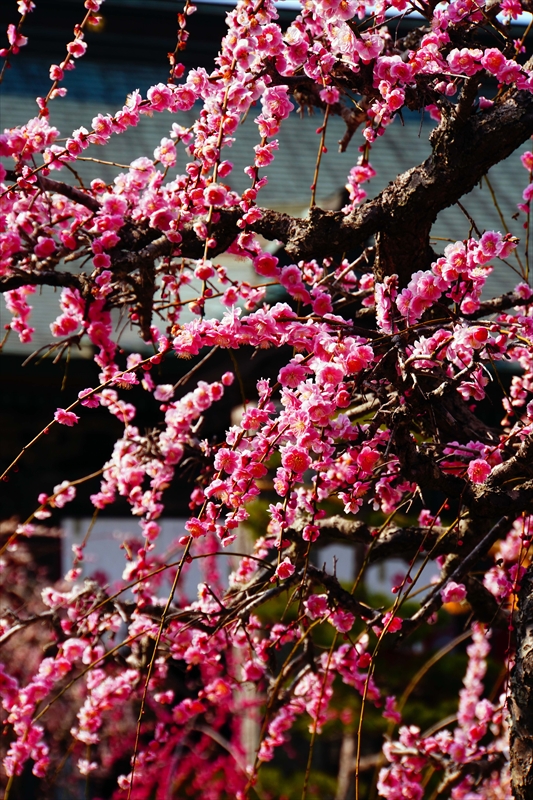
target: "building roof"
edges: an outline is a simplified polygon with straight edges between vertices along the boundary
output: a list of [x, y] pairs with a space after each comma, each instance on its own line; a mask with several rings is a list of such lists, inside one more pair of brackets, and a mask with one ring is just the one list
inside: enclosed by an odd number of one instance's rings
[[[128, 93], [138, 87], [144, 94], [149, 86], [166, 79], [166, 67], [145, 63], [100, 63], [83, 59], [67, 77], [68, 96], [52, 101], [50, 120], [65, 136], [80, 125], [89, 128], [96, 113], [114, 113], [121, 107]], [[303, 215], [308, 206], [319, 139], [316, 130], [322, 122], [321, 114], [300, 116], [296, 109], [283, 124], [279, 136], [279, 149], [268, 171], [269, 183], [261, 191], [258, 201], [261, 205]], [[375, 195], [400, 173], [421, 163], [431, 152], [428, 137], [433, 123], [427, 115], [407, 114], [402, 122], [399, 118], [373, 146], [370, 160], [378, 175], [368, 185], [369, 196]], [[21, 53], [2, 87], [2, 127], [16, 126], [36, 115], [35, 94], [44, 94], [49, 86], [48, 73], [49, 59], [43, 57], [23, 58]], [[142, 118], [138, 126], [119, 136], [114, 136], [105, 148], [93, 146], [84, 153], [87, 157], [125, 164], [142, 155], [150, 155], [163, 137], [168, 136], [173, 122], [188, 126], [195, 120], [193, 110], [175, 115], [164, 113]], [[339, 153], [337, 143], [344, 131], [340, 118], [330, 118], [325, 142], [329, 151], [322, 158], [316, 198], [323, 207], [335, 207], [350, 168], [356, 164], [362, 137], [358, 131], [345, 153]], [[520, 162], [520, 152], [528, 148], [524, 146], [489, 172], [489, 179], [509, 231], [520, 237], [523, 233], [522, 220], [511, 219], [529, 177]], [[240, 192], [251, 184], [243, 170], [253, 159], [253, 148], [260, 140], [254, 120], [255, 113], [250, 113], [236, 134], [236, 143], [224, 154], [235, 166], [226, 181]], [[39, 302], [35, 302], [33, 324], [36, 329], [33, 345], [20, 345], [13, 335], [5, 350], [12, 352], [28, 352], [50, 341], [49, 324], [58, 314], [56, 291], [44, 286]], [[505, 231], [487, 184], [483, 184], [461, 199], [461, 203], [481, 232], [491, 229]], [[441, 252], [448, 240], [462, 240], [471, 234], [471, 221], [456, 204], [440, 213], [432, 231], [435, 251]], [[521, 278], [511, 268], [499, 263], [487, 282], [486, 295], [490, 296], [510, 290]], [[76, 167], [84, 182], [98, 176], [110, 183], [121, 168], [93, 162], [79, 162]], [[125, 330], [122, 342], [127, 349], [140, 347], [136, 335]], [[241, 264], [239, 278], [252, 278], [249, 266]], [[178, 160], [178, 172], [183, 170], [187, 156], [182, 152]], [[66, 180], [73, 178], [65, 170], [61, 177]], [[2, 308], [3, 325], [7, 312]]]

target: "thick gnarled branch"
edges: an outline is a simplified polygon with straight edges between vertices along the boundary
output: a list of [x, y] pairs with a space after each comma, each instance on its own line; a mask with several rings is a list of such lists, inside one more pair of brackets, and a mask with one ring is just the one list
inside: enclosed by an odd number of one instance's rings
[[[506, 158], [533, 134], [533, 96], [528, 91], [508, 91], [502, 100], [487, 110], [460, 120], [449, 113], [432, 134], [433, 154], [421, 164], [399, 176], [375, 198], [348, 214], [312, 208], [306, 219], [299, 219], [283, 213], [265, 209], [260, 219], [250, 225], [250, 229], [269, 239], [282, 241], [288, 253], [295, 261], [337, 255], [362, 245], [373, 235], [377, 236], [376, 276], [380, 281], [387, 275], [398, 273], [401, 285], [405, 285], [414, 271], [427, 268], [434, 256], [429, 244], [429, 233], [438, 213], [471, 191], [492, 166]], [[218, 221], [212, 225], [212, 236], [218, 241], [214, 255], [227, 249], [239, 233], [237, 223], [244, 213], [239, 209], [225, 209], [218, 212]], [[100, 208], [97, 200], [81, 190], [48, 178], [39, 178], [43, 189], [60, 193], [95, 211]], [[145, 258], [128, 240], [128, 249], [115, 248], [112, 254], [112, 268], [129, 272], [139, 267], [139, 258]], [[179, 250], [180, 256], [194, 258], [203, 256], [204, 244], [196, 235], [190, 225], [181, 230], [183, 238]], [[153, 259], [172, 252], [177, 248], [165, 239], [153, 251]], [[151, 248], [142, 236], [139, 249]]]

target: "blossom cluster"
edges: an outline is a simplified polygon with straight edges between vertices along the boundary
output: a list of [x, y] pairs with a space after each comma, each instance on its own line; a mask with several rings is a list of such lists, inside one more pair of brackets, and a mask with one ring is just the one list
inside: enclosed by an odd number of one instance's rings
[[[58, 315], [50, 325], [51, 349], [90, 344], [100, 377], [50, 414], [50, 424], [76, 430], [96, 408], [107, 409], [122, 431], [102, 468], [99, 487], [89, 496], [95, 515], [123, 502], [139, 524], [140, 538], [123, 543], [124, 569], [120, 585], [109, 588], [98, 574], [83, 582], [87, 542], [75, 545], [65, 580], [44, 590], [38, 615], [25, 617], [18, 606], [0, 620], [2, 642], [37, 622], [52, 622], [47, 654], [0, 668], [2, 719], [10, 733], [3, 762], [8, 776], [20, 776], [29, 761], [39, 779], [59, 768], [59, 728], [49, 721], [64, 695], [74, 698], [67, 731], [80, 774], [106, 776], [120, 768], [117, 795], [141, 799], [183, 791], [213, 800], [242, 799], [303, 718], [313, 739], [334, 719], [336, 693], [356, 693], [356, 704], [374, 703], [389, 723], [402, 724], [403, 712], [377, 669], [382, 647], [391, 647], [415, 625], [434, 621], [438, 611], [408, 620], [405, 601], [415, 599], [421, 554], [436, 560], [442, 571], [433, 605], [469, 607], [470, 581], [449, 569], [456, 554], [445, 549], [470, 524], [465, 506], [496, 485], [504, 492], [523, 474], [505, 475], [533, 435], [533, 294], [511, 233], [487, 230], [446, 245], [442, 253], [409, 276], [373, 271], [379, 240], [355, 258], [324, 233], [320, 256], [293, 244], [275, 253], [275, 235], [290, 237], [299, 221], [280, 214], [271, 234], [271, 211], [259, 207], [266, 174], [282, 146], [280, 132], [298, 105], [319, 108], [325, 115], [317, 133], [325, 136], [329, 115], [341, 114], [351, 139], [361, 125], [359, 154], [346, 167], [349, 202], [341, 212], [309, 214], [310, 237], [317, 218], [357, 226], [375, 171], [369, 160], [372, 146], [405, 108], [426, 107], [442, 125], [454, 115], [476, 80], [498, 84], [492, 99], [480, 95], [471, 112], [481, 119], [510, 91], [533, 92], [533, 72], [521, 60], [523, 42], [503, 47], [471, 38], [493, 13], [472, 0], [437, 4], [426, 27], [399, 43], [386, 19], [414, 10], [408, 0], [304, 0], [299, 15], [283, 30], [273, 0], [240, 0], [227, 15], [227, 30], [213, 69], [185, 69], [175, 58], [187, 40], [186, 19], [195, 9], [188, 1], [178, 17], [179, 35], [170, 81], [132, 92], [115, 113], [99, 114], [62, 138], [50, 121], [49, 102], [66, 94], [62, 81], [86, 51], [85, 29], [99, 11], [101, 0], [85, 0], [85, 18], [74, 30], [62, 62], [50, 66], [51, 89], [29, 121], [0, 135], [0, 192], [0, 268], [10, 320], [5, 327], [27, 345], [33, 337], [30, 299], [42, 283], [60, 287]], [[390, 765], [381, 770], [377, 789], [384, 799], [422, 798], [428, 772], [435, 767], [453, 775], [452, 800], [511, 797], [504, 757], [508, 743], [505, 700], [483, 697], [490, 631], [474, 621], [456, 727], [427, 734], [406, 723], [383, 749]], [[484, 591], [509, 620], [530, 558], [531, 516], [509, 514], [508, 528], [480, 566]], [[155, 113], [169, 116], [168, 132], [153, 150], [118, 168], [112, 184], [95, 177], [87, 187], [60, 182], [92, 145], [102, 147]], [[8, 537], [6, 552], [36, 532], [33, 520], [50, 520], [75, 498], [80, 478], [42, 487], [34, 513]], [[368, 564], [391, 551], [410, 561], [389, 602], [375, 599], [364, 578]], [[320, 565], [323, 547], [338, 537], [361, 548], [361, 569], [350, 586]], [[474, 419], [504, 358], [517, 367], [502, 402], [506, 416], [498, 430]], [[233, 164], [229, 158], [240, 124], [251, 113], [258, 135], [245, 170], [249, 184], [241, 193], [232, 188]], [[184, 491], [191, 512], [168, 552], [159, 549], [167, 496]], [[240, 389], [241, 416], [213, 441], [202, 440], [202, 419]], [[487, 277], [516, 255], [522, 279], [511, 295], [486, 304]], [[267, 350], [272, 357], [249, 397], [242, 381], [240, 354]], [[143, 339], [138, 352], [124, 354], [112, 314], [117, 308]], [[136, 403], [123, 394], [133, 387], [157, 408], [155, 428], [141, 430]], [[231, 354], [233, 372], [215, 365], [208, 381], [197, 373], [204, 357], [218, 350]], [[160, 377], [159, 364], [171, 370], [173, 359], [195, 359], [186, 377], [192, 387]], [[533, 154], [527, 151], [521, 161], [529, 176], [519, 209], [529, 219], [533, 185]], [[27, 42], [19, 27], [9, 25], [7, 59]], [[196, 563], [203, 576], [193, 599], [182, 586]], [[238, 281], [225, 255], [245, 261], [253, 278]], [[502, 0], [500, 11], [508, 22], [523, 9], [518, 0]], [[181, 474], [194, 458], [201, 473], [187, 490]], [[262, 733], [252, 753], [246, 743], [246, 718]], [[453, 502], [434, 500], [457, 486]], [[285, 611], [274, 619], [269, 610], [282, 601]], [[191, 126], [181, 124], [189, 110], [196, 116]], [[477, 763], [494, 767], [473, 777]], [[22, 17], [34, 4], [19, 0]]]
[[[481, 761], [493, 762], [495, 770], [487, 770], [488, 776], [478, 780], [468, 773], [453, 785], [450, 796], [454, 800], [460, 800], [467, 797], [471, 800], [479, 800], [491, 796], [506, 796], [510, 789], [510, 778], [507, 768], [503, 773], [496, 768], [500, 754], [506, 747], [505, 693], [495, 702], [483, 697], [483, 681], [486, 671], [486, 660], [490, 650], [490, 645], [487, 633], [479, 623], [473, 627], [472, 642], [467, 648], [468, 666], [461, 691], [457, 718], [458, 724], [453, 732], [446, 728], [425, 737], [415, 725], [400, 727], [398, 740], [385, 744], [384, 751], [391, 764], [380, 771], [378, 786], [380, 796], [392, 800], [398, 800], [407, 796], [416, 800], [424, 797], [423, 779], [425, 767], [431, 762], [450, 772], [465, 764], [472, 766]], [[491, 735], [490, 744], [484, 744], [484, 738], [490, 730]], [[492, 795], [497, 789], [502, 795]]]

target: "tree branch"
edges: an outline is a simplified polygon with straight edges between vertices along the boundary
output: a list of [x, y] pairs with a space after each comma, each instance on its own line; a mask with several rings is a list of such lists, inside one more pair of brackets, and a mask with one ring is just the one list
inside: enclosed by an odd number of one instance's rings
[[[399, 274], [401, 284], [405, 285], [414, 271], [427, 268], [434, 255], [429, 245], [429, 231], [439, 212], [472, 190], [486, 172], [495, 164], [503, 160], [533, 134], [533, 95], [528, 92], [512, 90], [490, 109], [469, 117], [457, 125], [457, 118], [445, 117], [432, 134], [433, 154], [420, 165], [402, 174], [376, 197], [349, 214], [313, 208], [305, 220], [264, 208], [261, 219], [250, 225], [250, 229], [270, 240], [277, 239], [283, 242], [289, 255], [296, 260], [317, 258], [338, 254], [362, 245], [373, 235], [377, 235], [376, 277], [380, 280], [393, 272]], [[130, 272], [139, 267], [139, 259], [155, 259], [172, 252], [177, 247], [160, 235], [155, 246], [142, 244], [144, 252], [127, 251], [116, 248], [112, 254], [114, 267]], [[218, 212], [219, 220], [213, 225], [212, 234], [217, 241], [216, 255], [228, 248], [241, 230], [236, 226], [243, 213], [240, 209], [225, 209]], [[38, 177], [42, 189], [60, 193], [96, 212], [100, 207], [96, 200], [75, 187], [47, 178]], [[181, 230], [183, 239], [178, 250], [183, 257], [198, 258], [203, 254], [204, 244], [196, 235], [190, 225]]]
[[[36, 175], [37, 180], [36, 184], [41, 190], [59, 194], [66, 197], [96, 213], [101, 209], [100, 203], [93, 197], [82, 190], [65, 183], [42, 176], [39, 172]], [[9, 181], [16, 182], [20, 176], [13, 170], [6, 171], [6, 177]]]
[[381, 618], [381, 614], [369, 606], [355, 599], [351, 593], [342, 588], [338, 580], [335, 576], [328, 574], [325, 570], [321, 570], [312, 565], [308, 565], [307, 570], [307, 574], [312, 581], [317, 583], [323, 585], [331, 596], [342, 608], [350, 611], [359, 617], [369, 622], [376, 622]]
[[479, 319], [486, 315], [493, 314], [518, 306], [532, 305], [533, 298], [529, 297], [522, 297], [519, 293], [512, 291], [491, 299], [482, 302], [476, 312], [464, 316], [468, 320], [474, 320]]
[[490, 489], [500, 487], [514, 479], [520, 479], [524, 480], [533, 478], [533, 436], [529, 435], [521, 444], [515, 455], [494, 467], [484, 486]]
[[442, 606], [442, 600], [440, 590], [449, 582], [460, 582], [465, 575], [473, 568], [477, 560], [485, 555], [491, 547], [509, 528], [509, 520], [508, 516], [502, 516], [483, 537], [479, 543], [464, 557], [460, 560], [456, 568], [436, 585], [420, 608], [409, 620], [405, 621], [400, 636], [404, 638], [409, 635]]
[[467, 483], [461, 478], [444, 473], [430, 457], [419, 450], [409, 428], [409, 421], [405, 419], [406, 413], [403, 408], [397, 410], [393, 416], [392, 438], [395, 446], [395, 450], [402, 467], [402, 474], [406, 479], [416, 482], [422, 491], [426, 490], [443, 492], [450, 498], [462, 496], [467, 488]]
[[83, 275], [77, 275], [67, 272], [43, 271], [37, 271], [25, 272], [21, 270], [17, 270], [14, 274], [0, 277], [0, 294], [9, 291], [28, 285], [45, 285], [59, 287], [63, 287], [67, 286], [77, 288], [82, 292], [87, 282], [87, 278]]

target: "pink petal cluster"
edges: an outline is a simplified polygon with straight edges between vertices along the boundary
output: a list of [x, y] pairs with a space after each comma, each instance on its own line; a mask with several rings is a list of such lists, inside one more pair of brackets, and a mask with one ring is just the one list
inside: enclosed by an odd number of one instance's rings
[[80, 418], [73, 412], [58, 408], [54, 414], [54, 418], [59, 424], [71, 427], [78, 423]]
[[[398, 38], [389, 21], [412, 11], [406, 0], [306, 0], [290, 23], [281, 25], [273, 1], [240, 0], [226, 14], [227, 30], [212, 68], [188, 69], [177, 60], [189, 37], [190, 2], [177, 15], [178, 35], [168, 80], [131, 93], [115, 112], [108, 109], [63, 134], [50, 124], [49, 102], [66, 94], [65, 77], [87, 51], [86, 28], [95, 24], [102, 1], [85, 0], [85, 20], [76, 25], [63, 59], [49, 66], [50, 91], [37, 101], [37, 116], [0, 134], [0, 278], [5, 281], [6, 327], [26, 345], [32, 338], [30, 297], [43, 282], [59, 287], [57, 316], [50, 325], [53, 352], [90, 347], [99, 374], [52, 418], [67, 428], [78, 424], [77, 405], [111, 414], [121, 431], [90, 498], [96, 513], [122, 501], [139, 524], [139, 535], [123, 540], [123, 582], [110, 588], [98, 573], [82, 583], [90, 562], [90, 538], [76, 543], [66, 581], [43, 589], [47, 641], [27, 660], [18, 654], [0, 668], [0, 698], [7, 732], [4, 765], [8, 776], [21, 776], [28, 761], [39, 778], [54, 772], [65, 697], [74, 743], [72, 759], [83, 776], [119, 774], [117, 791], [139, 800], [180, 791], [211, 800], [244, 797], [257, 781], [257, 763], [271, 761], [280, 746], [289, 749], [292, 729], [305, 723], [313, 738], [330, 722], [350, 724], [333, 700], [340, 683], [380, 708], [386, 721], [401, 724], [401, 713], [373, 659], [370, 641], [410, 630], [403, 599], [411, 590], [411, 569], [398, 580], [391, 610], [373, 609], [321, 563], [323, 549], [336, 535], [362, 546], [364, 564], [404, 534], [436, 542], [446, 550], [450, 508], [432, 506], [434, 488], [457, 487], [452, 504], [496, 486], [510, 458], [533, 435], [533, 294], [513, 235], [496, 231], [468, 231], [460, 241], [434, 244], [439, 254], [408, 275], [373, 276], [374, 245], [357, 237], [377, 205], [362, 204], [374, 176], [370, 149], [408, 109], [425, 107], [440, 124], [431, 141], [438, 160], [442, 137], [459, 123], [462, 99], [479, 78], [489, 97], [477, 96], [469, 123], [481, 128], [509, 98], [533, 92], [533, 72], [523, 56], [524, 42], [467, 37], [490, 22], [477, 0], [439, 2], [415, 37]], [[510, 797], [504, 698], [483, 697], [489, 631], [475, 621], [455, 723], [426, 734], [407, 724], [383, 748], [389, 763], [379, 771], [378, 793], [389, 800], [425, 797], [427, 774], [436, 767], [455, 777], [446, 790], [454, 800]], [[349, 203], [339, 212], [309, 211], [308, 237], [292, 238], [300, 222], [259, 206], [272, 164], [280, 155], [296, 103], [324, 114], [317, 131], [325, 142], [339, 112], [358, 152], [346, 166]], [[526, 506], [484, 561], [483, 586], [497, 600], [500, 616], [511, 615], [529, 560], [532, 530]], [[95, 152], [158, 113], [167, 125], [146, 153], [104, 175], [77, 187], [60, 180]], [[482, 435], [473, 415], [502, 359], [514, 364], [500, 435]], [[516, 254], [521, 277], [514, 291], [486, 305], [487, 277]], [[72, 478], [39, 495], [35, 518], [43, 523], [77, 497]], [[0, 619], [2, 646], [33, 635], [35, 620], [19, 610]], [[256, 133], [240, 184], [229, 156], [247, 116]], [[167, 553], [161, 543], [165, 517], [175, 496], [189, 513]], [[533, 153], [520, 156], [528, 176], [519, 210], [529, 219], [533, 194]], [[7, 28], [6, 62], [26, 44], [22, 19]], [[322, 219], [346, 234], [346, 251], [325, 235], [317, 248], [311, 246]], [[443, 604], [466, 600], [466, 585], [449, 580], [439, 592]], [[210, 437], [211, 422], [242, 403], [227, 430]], [[520, 0], [503, 0], [499, 11], [506, 23], [523, 13]], [[137, 407], [143, 395], [159, 417], [148, 431]], [[265, 371], [255, 383], [241, 374], [241, 354]], [[124, 353], [125, 326], [141, 334], [140, 352]], [[263, 732], [255, 757], [244, 746], [249, 724]], [[39, 527], [29, 519], [14, 530], [31, 544]], [[244, 533], [260, 508], [261, 523], [253, 542]], [[213, 352], [209, 382], [195, 372]], [[464, 430], [453, 414], [459, 405], [472, 423]], [[30, 0], [18, 0], [21, 18], [34, 9]], [[287, 612], [273, 620], [268, 610], [283, 602]], [[233, 258], [247, 266], [246, 280], [233, 269]], [[193, 597], [187, 586], [199, 569], [200, 579]], [[175, 374], [175, 359], [196, 361]], [[2, 558], [15, 558], [14, 537]], [[354, 97], [350, 75], [365, 93]], [[146, 710], [135, 738], [139, 708]], [[180, 468], [192, 477], [187, 489]], [[352, 242], [365, 252], [353, 257]]]
[[441, 591], [441, 596], [443, 603], [459, 603], [465, 601], [467, 592], [464, 584], [459, 584], [453, 581], [449, 581]]

